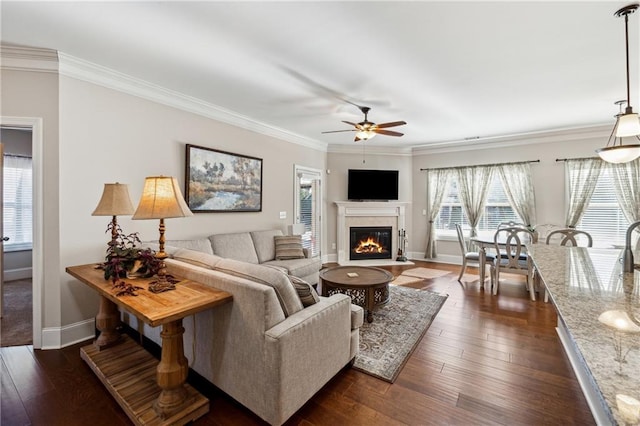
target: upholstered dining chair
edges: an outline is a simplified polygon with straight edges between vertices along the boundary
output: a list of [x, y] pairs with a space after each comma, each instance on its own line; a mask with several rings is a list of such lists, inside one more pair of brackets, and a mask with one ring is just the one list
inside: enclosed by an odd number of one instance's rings
[[[550, 232], [547, 236], [545, 241], [547, 245], [555, 244], [562, 246], [571, 246], [576, 247], [581, 246], [588, 247], [592, 247], [593, 243], [592, 237], [588, 232], [571, 228], [565, 228], [563, 229], [558, 229]], [[545, 287], [545, 292], [544, 299], [545, 303], [548, 302], [548, 292]], [[580, 242], [586, 242], [583, 244]]]
[[502, 272], [513, 274], [526, 275], [526, 284], [530, 294], [531, 300], [535, 301], [535, 287], [533, 277], [533, 267], [531, 259], [527, 254], [525, 248], [525, 244], [531, 243], [535, 242], [535, 236], [533, 232], [525, 228], [515, 227], [498, 229], [494, 235], [494, 243], [496, 252], [501, 254], [496, 257], [492, 266], [493, 286], [493, 294], [497, 295], [499, 290], [500, 276]]
[[[470, 249], [469, 245], [465, 239], [464, 236], [461, 225], [459, 224], [455, 224], [456, 229], [459, 243], [462, 254], [462, 267], [458, 279], [460, 281], [466, 270], [468, 260], [475, 263], [480, 263], [480, 255], [478, 251], [474, 251]], [[495, 255], [487, 253], [485, 256], [485, 264], [491, 267], [495, 260]], [[484, 283], [485, 277], [479, 277], [481, 284]], [[493, 274], [491, 277], [491, 284], [493, 287]], [[479, 268], [479, 271], [484, 270], [484, 268]]]

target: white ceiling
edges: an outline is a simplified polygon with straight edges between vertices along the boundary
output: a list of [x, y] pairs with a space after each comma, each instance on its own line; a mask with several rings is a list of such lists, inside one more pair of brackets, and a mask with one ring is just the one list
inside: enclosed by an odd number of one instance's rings
[[[375, 146], [424, 147], [474, 143], [464, 140], [597, 125], [614, 125], [615, 101], [625, 98], [624, 47], [624, 20], [612, 14], [629, 2], [396, 2], [182, 2], [1, 2], [1, 34], [3, 42], [53, 49], [205, 101], [262, 124], [327, 144], [353, 145], [353, 133], [322, 134], [321, 131], [349, 129], [341, 120], [362, 121], [361, 112], [347, 101], [372, 107], [368, 118], [376, 123], [404, 120], [409, 124], [391, 129], [406, 133], [402, 138], [379, 136], [365, 143]], [[632, 76], [632, 105], [638, 110], [639, 12], [630, 16]]]

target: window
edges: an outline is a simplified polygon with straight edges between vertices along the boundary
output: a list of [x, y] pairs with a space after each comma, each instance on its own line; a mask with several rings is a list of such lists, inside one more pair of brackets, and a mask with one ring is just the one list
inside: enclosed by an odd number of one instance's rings
[[4, 155], [3, 198], [3, 218], [4, 236], [9, 237], [8, 241], [4, 243], [4, 251], [14, 251], [32, 249], [32, 158], [26, 157]]
[[[481, 217], [478, 226], [478, 231], [480, 235], [484, 231], [493, 235], [499, 223], [508, 221], [523, 222], [510, 205], [504, 190], [499, 176], [495, 175], [491, 181], [484, 213]], [[459, 199], [456, 179], [452, 177], [450, 185], [446, 193], [438, 216], [436, 220], [435, 225], [438, 235], [455, 235], [455, 223], [463, 223], [463, 227], [470, 228], [469, 223], [463, 212], [462, 204]]]
[[577, 229], [583, 230], [591, 234], [594, 247], [610, 247], [614, 244], [621, 245], [625, 244], [626, 231], [629, 225], [618, 203], [615, 193], [613, 178], [608, 168], [604, 167], [601, 172], [591, 199], [585, 212], [581, 219], [576, 226]]

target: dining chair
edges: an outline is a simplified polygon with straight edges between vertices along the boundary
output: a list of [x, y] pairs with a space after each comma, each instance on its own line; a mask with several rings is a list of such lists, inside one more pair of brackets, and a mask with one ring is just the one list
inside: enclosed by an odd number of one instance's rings
[[[460, 224], [455, 224], [456, 229], [462, 255], [462, 267], [458, 279], [460, 281], [465, 272], [468, 260], [480, 264], [480, 255], [478, 251], [471, 250], [465, 238]], [[495, 260], [495, 255], [486, 253], [485, 256], [485, 265], [492, 266]], [[485, 276], [480, 276], [481, 283], [484, 283]], [[484, 272], [484, 268], [479, 267], [479, 274]], [[493, 274], [491, 277], [491, 284], [493, 288]]]
[[[571, 246], [576, 247], [581, 246], [588, 247], [592, 247], [593, 243], [592, 237], [588, 232], [571, 228], [564, 228], [555, 230], [549, 233], [546, 238], [546, 245], [556, 244], [562, 246]], [[548, 292], [545, 287], [544, 303], [548, 302]], [[586, 240], [586, 244], [582, 245], [580, 243], [582, 236], [582, 240]]]
[[498, 229], [494, 235], [494, 245], [497, 253], [502, 254], [496, 257], [491, 267], [493, 280], [492, 279], [493, 294], [497, 296], [500, 282], [500, 273], [504, 272], [506, 273], [524, 275], [526, 276], [526, 285], [532, 301], [535, 301], [535, 287], [533, 277], [533, 267], [531, 259], [526, 252], [525, 244], [534, 242], [536, 240], [533, 232], [525, 228], [515, 227]]
[[559, 241], [559, 245], [563, 246], [567, 246], [567, 245], [576, 247], [580, 246], [579, 241], [581, 237], [586, 240], [586, 247], [592, 247], [593, 243], [592, 236], [588, 232], [571, 228], [561, 229], [555, 230], [549, 233], [546, 238], [546, 244], [548, 245], [555, 240]]
[[497, 229], [508, 228], [518, 227], [522, 228], [526, 228], [526, 226], [524, 223], [520, 223], [513, 221], [508, 221], [504, 222], [500, 222], [498, 225]]

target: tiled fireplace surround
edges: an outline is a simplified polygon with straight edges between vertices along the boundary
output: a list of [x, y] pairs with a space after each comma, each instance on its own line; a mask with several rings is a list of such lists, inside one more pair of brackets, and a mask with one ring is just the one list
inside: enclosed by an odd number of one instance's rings
[[[337, 263], [340, 265], [357, 265], [386, 264], [394, 263], [397, 256], [398, 244], [398, 229], [405, 229], [405, 212], [409, 202], [359, 202], [339, 201], [334, 203], [337, 205], [337, 240]], [[349, 228], [353, 226], [358, 226], [362, 227], [371, 226], [390, 226], [392, 229], [392, 260], [349, 260]]]

